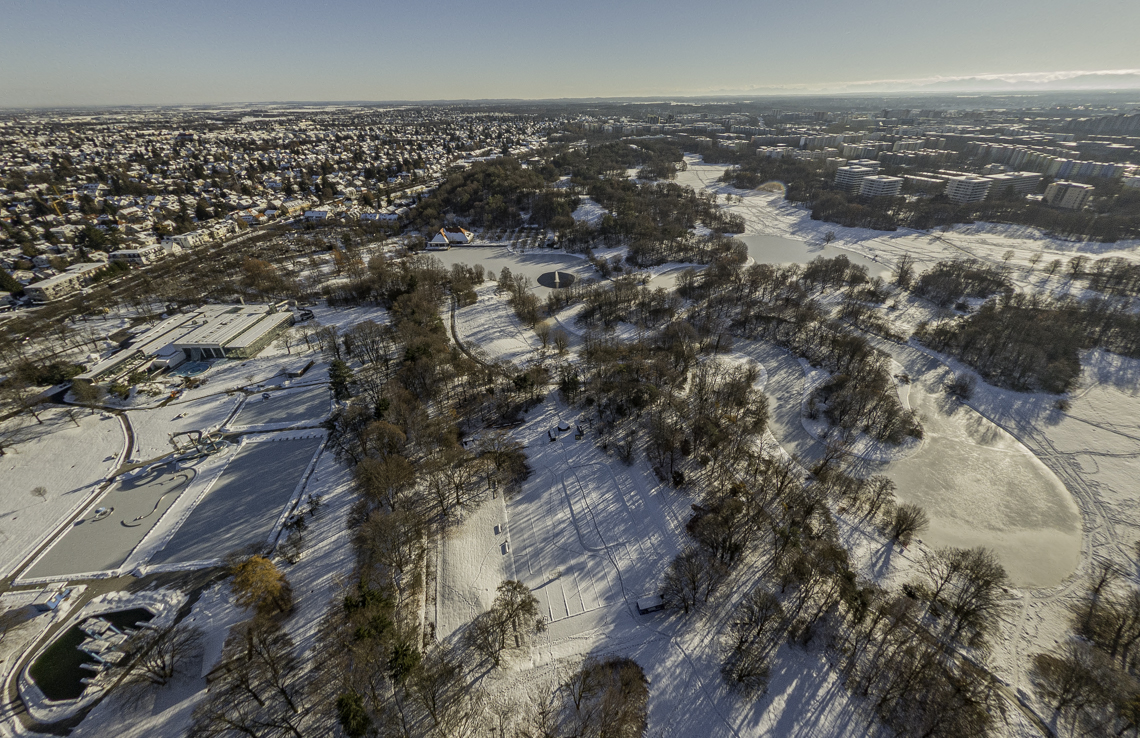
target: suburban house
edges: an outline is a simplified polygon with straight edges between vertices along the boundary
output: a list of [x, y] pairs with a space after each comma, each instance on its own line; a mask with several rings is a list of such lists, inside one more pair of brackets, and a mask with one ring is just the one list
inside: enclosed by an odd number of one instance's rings
[[474, 234], [460, 227], [450, 228], [445, 227], [441, 230], [449, 244], [469, 244], [473, 242]]
[[108, 256], [110, 261], [122, 261], [134, 266], [144, 266], [166, 257], [166, 249], [160, 244], [155, 243], [141, 246], [131, 249], [123, 249], [110, 252]]
[[435, 234], [427, 244], [427, 248], [433, 250], [445, 250], [449, 249], [451, 245], [460, 244], [469, 244], [473, 242], [474, 234], [462, 228], [449, 228], [445, 227]]

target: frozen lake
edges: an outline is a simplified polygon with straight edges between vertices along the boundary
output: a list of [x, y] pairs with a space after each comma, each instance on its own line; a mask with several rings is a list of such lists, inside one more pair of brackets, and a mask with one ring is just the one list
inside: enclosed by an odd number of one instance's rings
[[[861, 462], [858, 467], [859, 474], [884, 474], [896, 482], [898, 500], [923, 506], [930, 518], [930, 528], [920, 536], [927, 546], [987, 547], [995, 551], [1015, 586], [1046, 587], [1061, 583], [1079, 564], [1082, 524], [1077, 506], [1060, 480], [1017, 440], [968, 406], [948, 401], [941, 389], [949, 373], [940, 363], [913, 349], [891, 345], [891, 352], [912, 377], [908, 400], [920, 413], [925, 432], [923, 443], [909, 455], [886, 463]], [[824, 447], [803, 428], [801, 410], [804, 376], [798, 361], [782, 350], [765, 342], [739, 342], [736, 349], [763, 364], [770, 378], [763, 391], [772, 399], [770, 427], [780, 444], [809, 464], [819, 459]]]
[[247, 443], [239, 449], [226, 467], [221, 478], [197, 505], [165, 546], [147, 563], [152, 564], [184, 563], [219, 559], [229, 552], [248, 545], [266, 541], [306, 470], [323, 441], [322, 437]]
[[889, 266], [858, 254], [829, 245], [813, 244], [781, 236], [752, 234], [736, 235], [736, 239], [746, 244], [749, 256], [759, 263], [776, 264], [780, 265], [796, 263], [805, 265], [817, 257], [833, 258], [841, 255], [846, 257], [851, 263], [866, 267], [870, 277], [879, 276], [888, 281], [894, 274]]
[[425, 254], [440, 260], [447, 268], [456, 263], [471, 266], [478, 264], [498, 275], [505, 266], [513, 273], [526, 275], [535, 286], [534, 292], [543, 299], [551, 290], [538, 284], [538, 278], [543, 274], [555, 270], [572, 274], [579, 280], [596, 276], [594, 268], [582, 257], [569, 255], [553, 249], [538, 249], [514, 254], [504, 246], [459, 246], [446, 251], [432, 251]]
[[23, 577], [32, 578], [71, 575], [117, 569], [180, 495], [194, 475], [192, 470], [174, 471], [172, 466], [165, 465], [135, 478], [124, 478], [98, 502], [98, 507], [113, 508], [113, 513], [96, 521], [93, 507], [64, 534]]

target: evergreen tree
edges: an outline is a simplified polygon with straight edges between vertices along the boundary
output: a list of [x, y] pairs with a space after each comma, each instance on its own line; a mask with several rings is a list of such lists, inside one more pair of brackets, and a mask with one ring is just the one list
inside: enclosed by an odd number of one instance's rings
[[341, 401], [350, 398], [349, 385], [353, 378], [353, 373], [350, 367], [341, 359], [335, 359], [330, 365], [329, 373], [330, 383], [336, 400]]

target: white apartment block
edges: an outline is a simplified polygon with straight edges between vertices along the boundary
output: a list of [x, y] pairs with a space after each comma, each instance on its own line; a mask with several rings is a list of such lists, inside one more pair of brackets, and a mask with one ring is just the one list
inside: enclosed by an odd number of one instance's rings
[[837, 169], [834, 181], [835, 186], [849, 193], [859, 193], [863, 178], [876, 175], [877, 170], [869, 167], [849, 165], [840, 167]]
[[1021, 171], [1022, 172], [1006, 172], [986, 176], [993, 182], [989, 194], [996, 195], [1004, 194], [1011, 186], [1015, 195], [1023, 196], [1035, 191], [1042, 177], [1041, 173]]
[[859, 194], [864, 197], [882, 197], [886, 196], [893, 197], [899, 195], [903, 182], [902, 178], [894, 177], [883, 175], [871, 175], [862, 178], [859, 191]]
[[1091, 185], [1064, 181], [1058, 181], [1050, 184], [1046, 189], [1044, 199], [1050, 205], [1066, 209], [1078, 210], [1083, 208], [1087, 203], [1095, 188]]
[[122, 261], [135, 266], [144, 266], [166, 257], [166, 249], [160, 244], [149, 244], [132, 249], [124, 249], [111, 252], [108, 256], [110, 261]]
[[70, 267], [63, 273], [37, 283], [27, 285], [24, 289], [26, 295], [33, 301], [39, 303], [49, 302], [63, 298], [80, 290], [93, 277], [93, 272], [104, 267], [103, 263], [82, 263]]
[[961, 203], [971, 203], [984, 201], [992, 184], [992, 180], [982, 177], [966, 176], [948, 178], [945, 193], [952, 202]]

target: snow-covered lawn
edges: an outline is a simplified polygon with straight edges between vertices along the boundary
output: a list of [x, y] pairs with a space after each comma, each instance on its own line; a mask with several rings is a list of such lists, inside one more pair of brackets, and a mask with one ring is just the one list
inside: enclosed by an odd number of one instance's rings
[[173, 402], [165, 406], [129, 411], [127, 415], [134, 434], [133, 461], [144, 461], [163, 456], [174, 451], [169, 435], [189, 431], [215, 429], [223, 425], [237, 407], [243, 396], [239, 393], [233, 394], [219, 393], [184, 402]]
[[604, 216], [610, 213], [609, 211], [591, 198], [581, 198], [577, 207], [570, 216], [578, 223], [586, 223], [590, 225], [598, 225]]
[[475, 347], [484, 355], [496, 360], [507, 360], [517, 364], [533, 356], [541, 347], [541, 342], [534, 331], [523, 326], [507, 302], [506, 295], [497, 295], [497, 283], [483, 284], [477, 290], [478, 302], [456, 310], [456, 329], [460, 339], [467, 345]]
[[[44, 424], [33, 423], [24, 429], [24, 439], [7, 450], [0, 458], [0, 572], [9, 573], [69, 516], [89, 502], [110, 473], [121, 464], [127, 441], [123, 427], [117, 418], [108, 414], [95, 414], [76, 408], [70, 415], [66, 409], [52, 408], [39, 412]], [[31, 494], [32, 490], [42, 486], [47, 490], [44, 498]]]

